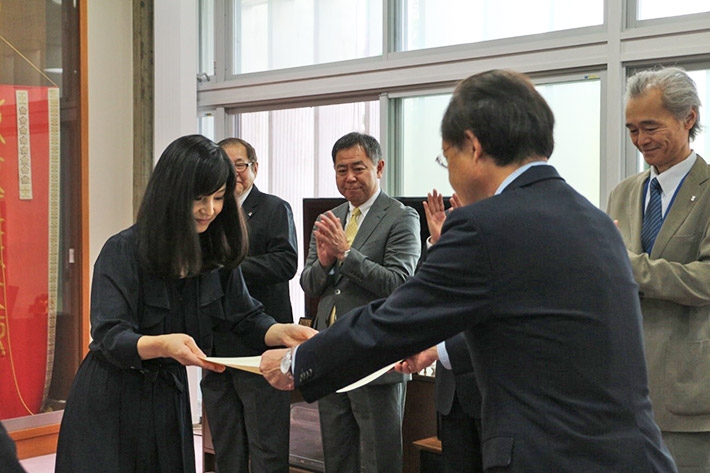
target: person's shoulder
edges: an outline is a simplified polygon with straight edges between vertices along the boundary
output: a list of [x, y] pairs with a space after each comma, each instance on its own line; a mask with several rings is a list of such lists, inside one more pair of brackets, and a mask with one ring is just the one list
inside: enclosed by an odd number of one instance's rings
[[[704, 159], [703, 159], [701, 155], [697, 154], [697, 158], [696, 162], [693, 167], [694, 168], [699, 168], [703, 170], [707, 173], [710, 173], [710, 164]], [[691, 167], [691, 171], [693, 170]]]
[[613, 192], [616, 192], [633, 187], [647, 179], [649, 174], [648, 170], [634, 174], [626, 178], [621, 181], [614, 187]]
[[382, 192], [376, 201], [381, 201], [387, 212], [391, 212], [399, 215], [408, 216], [406, 215], [418, 217], [418, 212], [414, 208], [403, 203], [399, 200], [388, 195]]
[[261, 192], [261, 197], [263, 200], [263, 202], [273, 205], [284, 205], [290, 207], [289, 202], [282, 198], [274, 194], [272, 194]]
[[137, 236], [136, 233], [135, 226], [131, 226], [113, 235], [106, 240], [105, 247], [110, 246], [114, 247], [119, 246], [132, 246], [135, 244]]
[[137, 237], [134, 225], [108, 238], [104, 244], [99, 256], [100, 260], [110, 262], [115, 265], [123, 265], [135, 260], [137, 245]]

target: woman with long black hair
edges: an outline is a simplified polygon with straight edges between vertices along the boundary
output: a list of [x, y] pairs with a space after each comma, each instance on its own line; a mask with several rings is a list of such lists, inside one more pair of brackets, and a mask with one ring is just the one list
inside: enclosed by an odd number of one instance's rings
[[192, 365], [218, 371], [225, 368], [205, 361], [205, 352], [210, 352], [213, 331], [234, 331], [247, 343], [262, 350], [269, 346], [292, 346], [312, 336], [315, 330], [295, 324], [277, 324], [248, 293], [238, 266], [246, 254], [248, 241], [244, 219], [235, 200], [236, 177], [233, 165], [223, 150], [210, 140], [200, 135], [180, 137], [169, 145], [160, 157], [148, 184], [135, 225], [111, 237], [105, 244], [95, 264], [91, 297], [91, 341], [88, 353], [77, 373], [65, 410], [60, 430], [55, 473], [130, 473], [134, 472], [195, 473], [195, 462], [189, 398], [185, 366]]

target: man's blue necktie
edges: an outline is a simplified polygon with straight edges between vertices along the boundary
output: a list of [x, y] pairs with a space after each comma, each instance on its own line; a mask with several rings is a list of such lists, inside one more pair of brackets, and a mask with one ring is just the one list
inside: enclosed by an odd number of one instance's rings
[[653, 178], [651, 182], [650, 191], [650, 197], [643, 221], [641, 235], [642, 247], [645, 253], [650, 254], [654, 244], [655, 240], [663, 222], [661, 196], [662, 189], [657, 179]]

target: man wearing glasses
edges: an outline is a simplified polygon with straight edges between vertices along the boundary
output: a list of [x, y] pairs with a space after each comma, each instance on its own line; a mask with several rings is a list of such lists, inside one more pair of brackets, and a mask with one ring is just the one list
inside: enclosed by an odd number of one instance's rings
[[[217, 471], [223, 473], [289, 473], [290, 395], [270, 387], [262, 376], [244, 371], [229, 368], [223, 373], [209, 372], [201, 383], [204, 402], [215, 451]], [[249, 228], [249, 254], [240, 266], [250, 295], [264, 305], [264, 311], [282, 323], [293, 323], [293, 317], [288, 284], [297, 271], [297, 241], [293, 215], [290, 205], [279, 197], [261, 192], [254, 184], [258, 171], [257, 154], [248, 142], [238, 138], [227, 138], [219, 143], [234, 163], [237, 176], [236, 194]], [[242, 344], [237, 337], [225, 333], [215, 335], [214, 346], [216, 356], [253, 356], [261, 354]]]
[[398, 369], [408, 373], [418, 371], [417, 359], [409, 357], [463, 331], [481, 393], [482, 460], [485, 471], [507, 473], [543, 472], [566, 473], [593, 472], [673, 473], [677, 471], [654, 420], [648, 390], [637, 286], [621, 236], [611, 219], [566, 183], [547, 162], [554, 148], [552, 111], [527, 77], [511, 71], [492, 70], [469, 77], [457, 86], [442, 120], [441, 132], [448, 165], [449, 181], [463, 205], [447, 215], [439, 240], [432, 246], [417, 273], [386, 298], [342, 315], [336, 324], [293, 349], [268, 350], [262, 355], [260, 368], [271, 384], [282, 389], [298, 388], [306, 401], [313, 401], [403, 357]]

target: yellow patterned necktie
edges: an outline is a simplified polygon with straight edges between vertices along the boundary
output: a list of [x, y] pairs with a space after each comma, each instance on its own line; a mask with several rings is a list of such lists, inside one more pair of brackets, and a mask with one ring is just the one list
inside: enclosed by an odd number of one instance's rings
[[[352, 211], [350, 219], [347, 224], [345, 228], [345, 234], [347, 242], [351, 246], [357, 233], [358, 229], [358, 218], [361, 214], [360, 208], [356, 207]], [[334, 305], [331, 311], [330, 315], [328, 319], [328, 326], [332, 325], [336, 319], [336, 306]]]
[[347, 224], [345, 228], [345, 234], [348, 245], [352, 245], [352, 243], [358, 230], [358, 218], [361, 213], [359, 208], [355, 207], [352, 212], [351, 217]]

